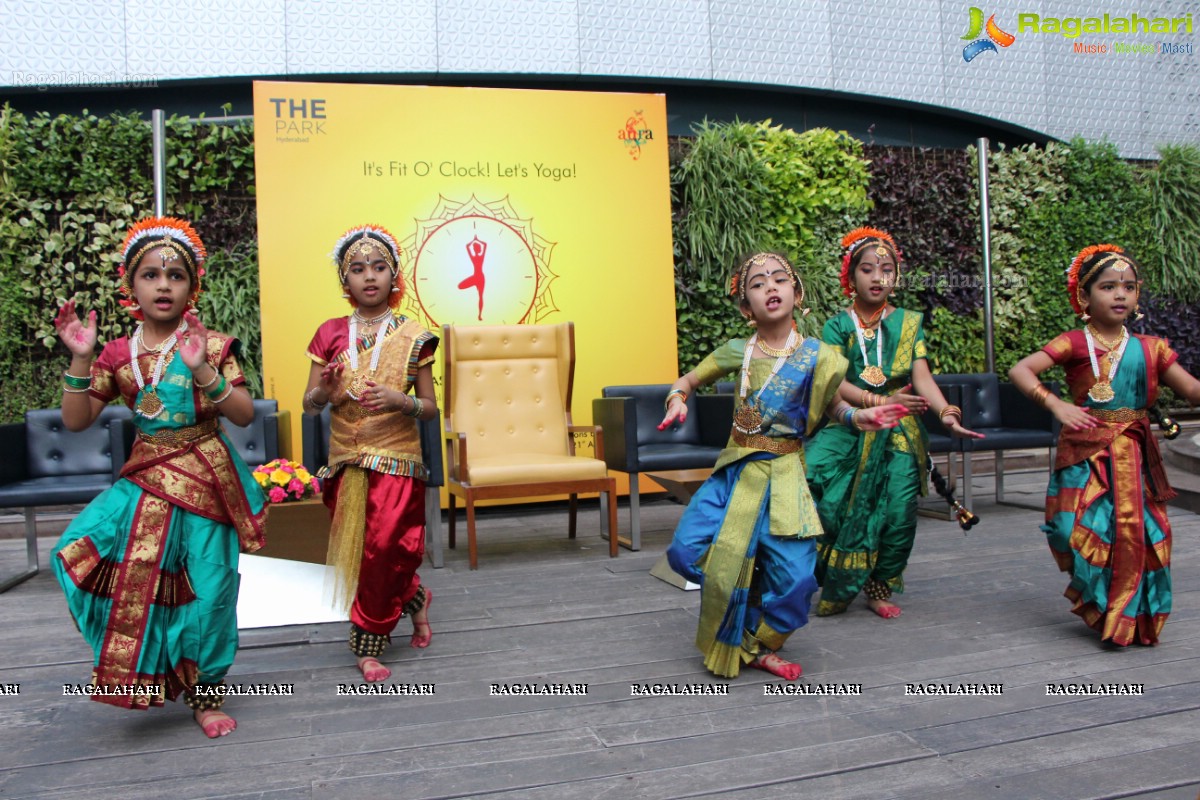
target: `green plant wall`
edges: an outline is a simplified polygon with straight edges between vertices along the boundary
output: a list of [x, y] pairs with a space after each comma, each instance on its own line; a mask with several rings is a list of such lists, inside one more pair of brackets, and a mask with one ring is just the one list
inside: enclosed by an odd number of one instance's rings
[[[984, 369], [983, 283], [975, 152], [865, 146], [845, 134], [819, 128], [801, 133], [765, 122], [704, 123], [671, 145], [671, 181], [680, 371], [688, 370], [719, 343], [749, 333], [726, 289], [738, 257], [757, 250], [780, 250], [793, 257], [803, 277], [811, 314], [800, 323], [810, 336], [845, 305], [838, 283], [840, 238], [848, 230], [867, 223], [890, 230], [905, 255], [905, 281], [896, 302], [924, 313], [931, 365], [938, 372], [972, 372]], [[1194, 145], [1164, 146], [1157, 162], [1125, 162], [1110, 143], [1079, 141], [996, 150], [988, 154], [997, 368], [999, 372], [1076, 323], [1063, 292], [1065, 267], [1081, 247], [1106, 240], [1126, 246], [1144, 266], [1143, 320], [1133, 328], [1170, 338], [1190, 372], [1200, 369], [1200, 148]], [[60, 304], [69, 298], [98, 313], [102, 341], [124, 334], [132, 326], [116, 297], [117, 250], [130, 223], [151, 213], [150, 127], [136, 115], [25, 116], [5, 107], [0, 113], [0, 371], [7, 379], [0, 401], [0, 421], [18, 420], [26, 409], [57, 406], [66, 351], [55, 338], [51, 322]], [[193, 219], [211, 254], [200, 311], [207, 324], [243, 339], [243, 362], [252, 393], [261, 397], [261, 384], [252, 126], [171, 119], [168, 124], [168, 212]]]
[[837, 241], [844, 231], [863, 223], [869, 204], [866, 192], [869, 174], [861, 143], [841, 133], [818, 128], [801, 134], [767, 123], [706, 123], [698, 127], [692, 140], [677, 145], [671, 171], [676, 255], [677, 315], [680, 371], [687, 371], [726, 339], [750, 335], [728, 291], [729, 278], [740, 257], [761, 250], [781, 251], [794, 259], [804, 282], [810, 315], [801, 321], [804, 334], [819, 335], [821, 324], [838, 306]]
[[[117, 282], [118, 250], [130, 223], [153, 213], [150, 126], [135, 115], [23, 115], [6, 106], [0, 113], [0, 322], [0, 373], [10, 378], [0, 401], [0, 421], [18, 420], [25, 409], [57, 406], [61, 396], [60, 372], [68, 357], [53, 330], [54, 315], [64, 301], [74, 299], [84, 311], [96, 310], [101, 343], [127, 333], [133, 322], [118, 304]], [[213, 259], [199, 308], [209, 324], [247, 338], [244, 369], [252, 392], [261, 395], [261, 372], [258, 356], [258, 310], [253, 181], [253, 138], [250, 124], [213, 124], [172, 118], [167, 122], [169, 146], [167, 177], [168, 213], [194, 221]]]

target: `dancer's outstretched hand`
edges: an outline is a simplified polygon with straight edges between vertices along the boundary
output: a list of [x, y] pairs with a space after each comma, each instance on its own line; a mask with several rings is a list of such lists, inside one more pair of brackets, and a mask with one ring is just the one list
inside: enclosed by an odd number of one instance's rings
[[908, 408], [900, 403], [891, 403], [867, 409], [860, 409], [854, 412], [856, 422], [863, 430], [883, 430], [895, 427], [901, 419], [909, 414]]
[[90, 356], [94, 351], [97, 339], [96, 314], [94, 310], [89, 313], [86, 324], [79, 319], [74, 301], [67, 301], [60, 309], [55, 319], [55, 328], [60, 338], [73, 355], [84, 356]]

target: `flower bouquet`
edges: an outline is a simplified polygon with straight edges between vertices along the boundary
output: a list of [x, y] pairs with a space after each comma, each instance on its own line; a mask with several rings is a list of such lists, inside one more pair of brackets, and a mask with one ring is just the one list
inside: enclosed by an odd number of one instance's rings
[[276, 503], [302, 499], [317, 495], [321, 489], [319, 479], [311, 474], [302, 464], [284, 459], [276, 459], [255, 468], [252, 476], [264, 491], [269, 502]]

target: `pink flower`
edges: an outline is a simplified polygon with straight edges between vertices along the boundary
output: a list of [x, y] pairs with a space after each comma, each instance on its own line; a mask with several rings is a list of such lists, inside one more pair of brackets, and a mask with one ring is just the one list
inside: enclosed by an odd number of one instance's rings
[[304, 492], [305, 486], [299, 479], [293, 478], [289, 483], [287, 487], [287, 491], [291, 492], [298, 498], [302, 497]]
[[276, 486], [269, 490], [268, 495], [270, 502], [275, 503], [283, 502], [286, 498], [286, 492], [282, 487]]

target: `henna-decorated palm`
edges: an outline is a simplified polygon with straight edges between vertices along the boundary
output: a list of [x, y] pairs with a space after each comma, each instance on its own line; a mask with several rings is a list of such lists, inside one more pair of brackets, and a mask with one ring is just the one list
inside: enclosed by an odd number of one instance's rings
[[180, 356], [188, 367], [194, 371], [203, 365], [206, 359], [208, 331], [193, 313], [189, 312], [183, 316], [188, 326], [178, 346]]
[[909, 414], [908, 410], [902, 403], [891, 403], [867, 409], [862, 409], [857, 412], [856, 421], [865, 430], [883, 430], [895, 427], [901, 419]]
[[60, 309], [55, 319], [55, 329], [61, 339], [73, 355], [88, 356], [93, 354], [97, 340], [96, 314], [94, 310], [89, 313], [87, 323], [83, 322], [79, 319], [74, 301], [67, 301]]

